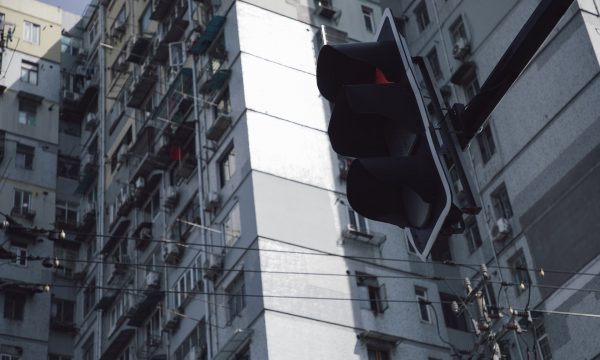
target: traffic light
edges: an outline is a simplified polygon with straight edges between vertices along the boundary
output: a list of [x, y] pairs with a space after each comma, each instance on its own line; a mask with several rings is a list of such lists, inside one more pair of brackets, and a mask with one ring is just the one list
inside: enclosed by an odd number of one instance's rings
[[322, 95], [334, 105], [328, 131], [332, 147], [338, 154], [353, 158], [346, 179], [348, 200], [353, 210], [368, 218], [396, 225], [409, 230], [409, 239], [423, 260], [428, 255], [434, 242], [440, 234], [449, 234], [447, 220], [450, 213], [455, 214], [450, 188], [438, 154], [437, 138], [432, 134], [426, 108], [416, 80], [410, 56], [405, 40], [397, 30], [395, 21], [390, 11], [386, 11], [375, 42], [323, 46], [318, 57], [317, 68], [317, 85]]

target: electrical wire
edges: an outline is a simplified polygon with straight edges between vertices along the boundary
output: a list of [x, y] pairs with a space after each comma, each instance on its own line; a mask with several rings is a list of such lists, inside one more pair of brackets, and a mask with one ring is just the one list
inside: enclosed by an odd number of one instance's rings
[[[398, 262], [439, 265], [456, 266], [463, 267], [475, 270], [480, 265], [450, 261], [439, 261], [431, 260], [424, 262], [420, 260], [386, 257], [352, 256], [332, 253], [325, 251], [269, 237], [259, 236], [261, 240], [268, 240], [281, 243], [287, 245], [303, 248], [313, 252], [270, 249], [255, 249], [243, 247], [210, 244], [206, 244], [206, 246], [215, 248], [241, 250], [246, 250], [270, 252], [294, 254], [317, 256], [329, 256], [342, 258], [350, 260], [372, 260]], [[104, 237], [120, 239], [124, 239], [132, 241], [139, 241], [139, 238], [125, 235], [120, 236], [106, 235], [97, 235], [94, 233], [88, 233], [64, 230], [67, 234], [88, 236], [93, 237]], [[598, 277], [600, 273], [580, 272], [549, 269], [543, 268], [544, 273], [550, 273], [591, 276]], [[205, 246], [200, 244], [183, 244], [178, 241], [154, 238], [144, 239], [150, 242], [167, 243], [176, 243], [182, 246]], [[184, 220], [186, 224], [190, 225], [217, 233], [222, 233], [222, 231]], [[488, 268], [515, 270], [515, 268], [510, 266], [494, 265], [488, 265]], [[540, 271], [540, 268], [531, 268], [519, 267], [519, 270], [531, 271], [536, 273]], [[179, 222], [183, 219], [175, 219]]]

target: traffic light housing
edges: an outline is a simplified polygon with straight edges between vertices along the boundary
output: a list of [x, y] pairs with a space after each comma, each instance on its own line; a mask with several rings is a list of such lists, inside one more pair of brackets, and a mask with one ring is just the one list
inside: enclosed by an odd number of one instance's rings
[[346, 179], [348, 200], [353, 210], [367, 218], [392, 224], [408, 229], [409, 239], [423, 260], [428, 255], [434, 242], [440, 234], [449, 234], [447, 219], [453, 208], [450, 187], [439, 157], [437, 138], [432, 133], [427, 111], [417, 83], [406, 41], [397, 30], [395, 21], [390, 11], [386, 10], [375, 42], [322, 46], [317, 63], [317, 85], [322, 95], [334, 105], [328, 131], [333, 149], [340, 155], [353, 158]]

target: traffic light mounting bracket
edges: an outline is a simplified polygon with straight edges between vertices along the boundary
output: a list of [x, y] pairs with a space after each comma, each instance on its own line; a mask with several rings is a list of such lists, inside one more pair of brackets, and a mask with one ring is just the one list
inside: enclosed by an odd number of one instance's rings
[[[431, 70], [429, 65], [423, 57], [412, 57], [412, 62], [419, 67], [422, 76], [428, 93], [429, 93], [435, 115], [440, 121], [434, 129], [430, 123], [431, 132], [434, 133], [436, 129], [441, 138], [442, 143], [440, 147], [438, 137], [433, 137], [438, 149], [450, 157], [453, 162], [460, 182], [463, 188], [465, 199], [464, 205], [459, 207], [462, 213], [472, 215], [477, 214], [481, 211], [481, 207], [477, 206], [472, 190], [456, 148], [459, 143], [456, 138], [456, 134], [448, 125], [452, 126], [455, 122], [460, 120], [461, 113], [460, 106], [456, 105], [444, 115], [442, 108], [440, 99], [442, 99], [439, 89], [435, 86], [431, 77]], [[459, 226], [453, 233], [462, 233], [464, 230], [464, 223], [461, 217]], [[450, 178], [449, 174], [446, 175]]]

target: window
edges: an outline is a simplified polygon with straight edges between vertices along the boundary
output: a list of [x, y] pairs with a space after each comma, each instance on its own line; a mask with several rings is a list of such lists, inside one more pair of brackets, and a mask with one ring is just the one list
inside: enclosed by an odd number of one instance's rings
[[[48, 360], [72, 360], [72, 357], [64, 355], [52, 354], [48, 354]], [[2, 360], [4, 360], [3, 358]]]
[[455, 301], [459, 304], [461, 304], [461, 299], [453, 295], [440, 292], [440, 298], [443, 315], [446, 326], [449, 328], [467, 332], [469, 330], [468, 326], [465, 312], [457, 314], [452, 311], [451, 303]]
[[59, 124], [59, 132], [68, 135], [79, 137], [81, 136], [81, 126], [80, 124], [76, 122], [64, 121], [60, 121]]
[[117, 325], [123, 316], [128, 312], [130, 304], [129, 299], [129, 294], [123, 292], [118, 299], [114, 303], [109, 311], [109, 332], [113, 332], [116, 329]]
[[222, 33], [214, 42], [214, 44], [210, 50], [208, 51], [210, 70], [212, 74], [221, 68], [221, 67], [227, 59], [227, 53], [224, 35]]
[[475, 217], [471, 216], [465, 220], [465, 235], [470, 253], [472, 253], [476, 250], [482, 245], [482, 241], [480, 233], [477, 222]]
[[492, 205], [494, 209], [495, 214], [497, 218], [503, 218], [508, 219], [512, 217], [513, 215], [512, 207], [510, 201], [506, 187], [504, 184], [502, 184], [492, 192], [491, 197]]
[[417, 301], [419, 301], [418, 305], [419, 307], [419, 312], [420, 320], [424, 322], [430, 323], [431, 321], [429, 310], [429, 305], [426, 303], [428, 302], [427, 289], [420, 287], [415, 287], [415, 294]]
[[0, 360], [19, 360], [20, 358], [20, 356], [16, 355], [12, 355], [8, 354], [0, 353]]
[[24, 316], [24, 310], [26, 298], [24, 294], [15, 293], [7, 292], [4, 299], [4, 318], [14, 320], [23, 320]]
[[39, 44], [40, 42], [40, 25], [35, 24], [27, 21], [24, 21], [23, 26], [23, 40], [34, 44]]
[[27, 83], [34, 85], [38, 85], [38, 64], [24, 60], [22, 60], [21, 69], [21, 75], [20, 80]]
[[31, 170], [33, 166], [33, 161], [35, 148], [33, 147], [17, 143], [15, 161], [15, 167], [25, 169]]
[[450, 247], [450, 238], [443, 240], [435, 242], [431, 250], [430, 255], [431, 259], [438, 262], [451, 261], [452, 259], [452, 253]]
[[149, 200], [144, 207], [143, 211], [144, 215], [143, 213], [145, 219], [156, 219], [154, 218], [158, 215], [160, 208], [160, 193], [159, 189], [156, 189], [156, 190], [152, 195]]
[[356, 277], [359, 296], [361, 307], [362, 308], [370, 310], [375, 314], [383, 313], [389, 306], [387, 300], [387, 296], [385, 284], [379, 284], [377, 279], [375, 276], [364, 273], [356, 272]]
[[371, 346], [367, 346], [368, 360], [389, 360], [390, 356], [388, 351]]
[[537, 338], [537, 345], [542, 356], [540, 360], [552, 360], [552, 354], [549, 339], [547, 334], [545, 330], [544, 322], [542, 318], [536, 319], [534, 324], [535, 330], [535, 335]]
[[475, 95], [479, 92], [480, 88], [476, 73], [474, 70], [471, 75], [465, 79], [463, 86], [463, 89], [465, 97], [466, 102], [470, 101]]
[[12, 259], [11, 258], [11, 263], [22, 267], [26, 267], [27, 265], [27, 247], [16, 246], [12, 246], [10, 250], [12, 253], [16, 254], [16, 258]]
[[12, 213], [19, 215], [25, 215], [29, 214], [32, 210], [31, 209], [31, 196], [32, 196], [31, 192], [22, 190], [15, 189], [13, 209]]
[[460, 38], [461, 39], [467, 40], [468, 39], [465, 26], [462, 17], [459, 17], [449, 28], [450, 35], [451, 37], [452, 43], [458, 42]]
[[[72, 360], [72, 357], [64, 355], [52, 354], [48, 354], [48, 360]], [[2, 360], [4, 360], [3, 358]]]
[[54, 271], [68, 277], [72, 276], [75, 271], [76, 267], [77, 257], [77, 251], [69, 249], [55, 245], [54, 252], [54, 256], [60, 260], [60, 266]]
[[[205, 348], [206, 338], [206, 324], [203, 318], [193, 330], [187, 336], [179, 346], [176, 350], [174, 358], [176, 360], [182, 360], [189, 354], [191, 350], [195, 348], [197, 352], [196, 354], [199, 355], [198, 351]], [[204, 357], [200, 357], [197, 359], [206, 359], [205, 353]]]
[[223, 222], [223, 230], [224, 234], [225, 246], [232, 246], [235, 242], [240, 236], [241, 232], [241, 225], [239, 205], [237, 202], [225, 218]]
[[35, 105], [24, 101], [19, 102], [19, 110], [18, 123], [25, 125], [35, 125], [36, 121], [36, 114], [37, 110]]
[[82, 46], [82, 40], [79, 38], [72, 37], [63, 33], [61, 36], [61, 53], [65, 53], [74, 56], [78, 55]]
[[56, 224], [64, 224], [69, 225], [76, 226], [78, 221], [78, 214], [77, 210], [78, 208], [78, 204], [69, 202], [62, 200], [56, 200], [56, 218], [55, 220]]
[[374, 26], [373, 9], [369, 7], [365, 6], [361, 6], [362, 13], [365, 26], [365, 27], [368, 32], [374, 32], [375, 28]]
[[229, 285], [226, 290], [227, 295], [228, 307], [228, 321], [230, 324], [232, 320], [241, 313], [242, 310], [245, 306], [245, 288], [244, 273], [241, 271]]
[[362, 216], [356, 212], [351, 208], [348, 205], [347, 207], [349, 223], [349, 226], [352, 230], [368, 234], [369, 233], [369, 229], [367, 220]]
[[82, 348], [82, 360], [93, 360], [94, 358], [94, 343], [93, 339], [95, 334], [91, 334], [84, 344]]
[[92, 279], [85, 288], [84, 291], [83, 313], [86, 315], [92, 310], [96, 303], [96, 279]]
[[146, 347], [151, 348], [155, 348], [160, 345], [161, 337], [161, 314], [160, 310], [156, 310], [145, 325], [144, 329], [145, 343]]
[[527, 290], [521, 288], [520, 284], [525, 284], [526, 286], [531, 283], [528, 271], [528, 267], [522, 250], [520, 250], [508, 260], [508, 264], [511, 270], [513, 282], [516, 286], [517, 290], [517, 295], [520, 295]]
[[427, 9], [426, 2], [423, 0], [417, 6], [414, 11], [419, 32], [423, 32], [430, 22], [429, 14], [428, 13]]
[[488, 122], [483, 128], [476, 136], [479, 149], [481, 154], [482, 160], [484, 164], [488, 162], [495, 153], [495, 144], [490, 126]]
[[61, 299], [53, 298], [52, 300], [51, 317], [52, 321], [57, 323], [66, 324], [74, 324], [74, 315], [75, 303], [72, 301]]
[[57, 174], [58, 176], [75, 180], [79, 180], [79, 175], [80, 163], [78, 159], [63, 155], [59, 155], [57, 165]]
[[222, 187], [229, 181], [235, 172], [236, 168], [235, 159], [235, 150], [233, 146], [230, 146], [223, 156], [219, 162], [219, 170], [221, 186]]
[[179, 215], [178, 219], [183, 221], [177, 221], [174, 226], [176, 229], [176, 233], [174, 239], [185, 240], [190, 232], [195, 226], [185, 222], [201, 225], [201, 220], [200, 215], [198, 195], [196, 193], [193, 198]]
[[147, 33], [149, 32], [149, 28], [151, 21], [150, 17], [152, 13], [152, 3], [150, 2], [145, 8], [142, 13], [142, 14], [139, 19], [139, 29], [141, 33]]
[[219, 115], [223, 114], [224, 115], [230, 115], [231, 111], [231, 103], [230, 98], [229, 89], [227, 89], [221, 93], [218, 98], [215, 102], [217, 106], [213, 106], [213, 114], [215, 120]]
[[178, 308], [183, 305], [185, 305], [186, 301], [194, 296], [194, 292], [198, 287], [199, 282], [202, 278], [197, 278], [198, 272], [195, 268], [191, 268], [186, 270], [176, 282], [173, 287], [173, 307]]
[[427, 60], [430, 66], [434, 76], [436, 80], [440, 80], [443, 79], [443, 75], [440, 64], [437, 52], [437, 48], [433, 47], [431, 51], [426, 55]]

